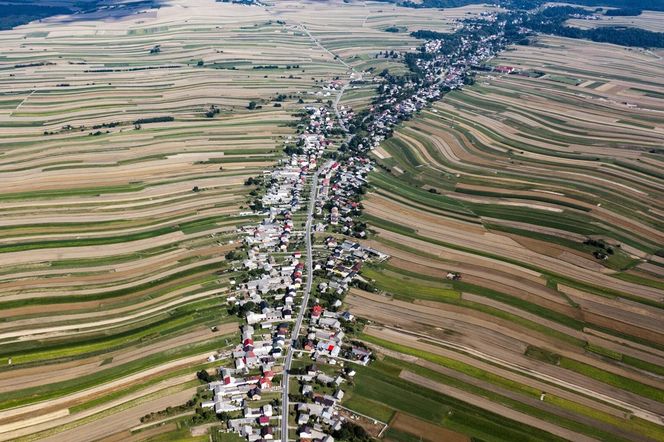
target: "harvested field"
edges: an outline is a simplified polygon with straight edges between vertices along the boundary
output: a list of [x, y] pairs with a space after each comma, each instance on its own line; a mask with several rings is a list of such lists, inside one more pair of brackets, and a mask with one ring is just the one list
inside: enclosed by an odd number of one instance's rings
[[[56, 17], [0, 32], [0, 95], [12, 97], [0, 105], [1, 158], [0, 223], [0, 436], [3, 440], [34, 436], [88, 440], [131, 428], [147, 412], [185, 403], [192, 395], [194, 372], [207, 364], [207, 357], [225, 347], [238, 326], [226, 313], [224, 297], [236, 275], [225, 256], [237, 247], [237, 228], [256, 219], [246, 214], [255, 186], [246, 184], [247, 178], [259, 176], [280, 157], [284, 141], [293, 134], [302, 100], [313, 102], [321, 86], [346, 70], [307, 36], [294, 30], [295, 22], [277, 22], [272, 12], [254, 8], [205, 0], [180, 0], [116, 18], [109, 12]], [[158, 397], [161, 390], [175, 389], [167, 398]]]
[[[252, 180], [271, 168], [297, 132], [303, 105], [318, 106], [337, 96], [330, 80], [352, 78], [338, 104], [366, 112], [386, 75], [407, 73], [403, 55], [423, 42], [409, 35], [414, 30], [453, 31], [461, 18], [480, 18], [498, 9], [490, 4], [440, 9], [408, 8], [387, 2], [289, 0], [250, 6], [210, 0], [175, 0], [118, 17], [104, 11], [72, 17], [58, 16], [0, 32], [0, 265], [0, 440], [125, 440], [190, 438], [189, 430], [171, 422], [141, 433], [131, 433], [145, 414], [186, 403], [198, 390], [197, 371], [212, 368], [207, 357], [227, 348], [237, 330], [237, 319], [227, 314], [225, 299], [236, 279], [246, 277], [226, 259], [237, 246], [240, 227], [257, 219], [250, 210], [257, 194]], [[540, 35], [493, 58], [490, 64], [514, 66], [518, 76], [478, 70], [472, 83], [394, 126], [394, 135], [373, 151], [376, 167], [361, 205], [368, 236], [362, 242], [391, 256], [388, 261], [361, 268], [367, 291], [352, 288], [343, 307], [372, 323], [355, 337], [380, 351], [378, 362], [359, 367], [344, 402], [376, 436], [383, 428], [371, 420], [390, 422], [390, 431], [432, 441], [500, 440], [646, 442], [664, 440], [664, 257], [664, 160], [664, 60], [655, 52]], [[581, 27], [615, 24], [661, 30], [663, 13], [646, 12], [640, 16], [568, 24]]]
[[[652, 52], [555, 37], [539, 36], [528, 46], [515, 46], [490, 62], [513, 67], [522, 75], [477, 72], [473, 86], [451, 92], [419, 116], [396, 127], [394, 135], [372, 152], [379, 166], [370, 178], [371, 189], [363, 200], [363, 216], [371, 233], [365, 244], [390, 255], [388, 262], [363, 268], [361, 274], [377, 293], [352, 290], [345, 300], [351, 312], [370, 320], [367, 343], [391, 342], [380, 350], [390, 357], [417, 358], [417, 367], [427, 367], [432, 389], [461, 387], [466, 401], [481, 406], [505, 406], [536, 419], [529, 423], [566, 439], [622, 440], [659, 440], [664, 423], [661, 330], [664, 293], [660, 273], [664, 226], [661, 221], [664, 184], [660, 157], [664, 124], [663, 83], [660, 76], [664, 62]], [[494, 357], [517, 365], [500, 370], [486, 362]], [[522, 367], [544, 375], [535, 379], [514, 376]], [[656, 22], [658, 15], [647, 13], [641, 19]], [[477, 371], [479, 367], [510, 382]], [[616, 21], [636, 19], [640, 17], [620, 17]], [[427, 378], [419, 372], [412, 379]]]
[[423, 440], [434, 442], [442, 441], [457, 442], [470, 442], [469, 437], [429, 423], [403, 413], [397, 413], [390, 423], [390, 427], [416, 436]]

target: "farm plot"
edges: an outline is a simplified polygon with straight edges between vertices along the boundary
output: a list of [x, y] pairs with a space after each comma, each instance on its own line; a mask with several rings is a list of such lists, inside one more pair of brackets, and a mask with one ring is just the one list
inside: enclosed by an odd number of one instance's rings
[[237, 273], [225, 257], [237, 247], [237, 227], [256, 220], [248, 213], [254, 187], [246, 179], [260, 175], [280, 158], [284, 140], [292, 134], [303, 103], [315, 103], [321, 85], [347, 70], [307, 36], [297, 32], [264, 9], [202, 0], [182, 0], [118, 18], [96, 14], [52, 18], [0, 33], [0, 171], [3, 185], [0, 194], [0, 440], [42, 438], [85, 440], [110, 431], [128, 431], [146, 413], [187, 402], [198, 383], [194, 372], [208, 366], [207, 358], [227, 346], [237, 328], [236, 319], [227, 315], [224, 297]]
[[[529, 424], [564, 438], [612, 440], [658, 440], [662, 430], [662, 384], [658, 367], [664, 362], [662, 316], [664, 293], [661, 279], [664, 199], [661, 154], [664, 103], [659, 96], [664, 85], [656, 74], [664, 68], [661, 60], [644, 51], [627, 51], [613, 46], [541, 36], [532, 45], [507, 51], [491, 63], [510, 66], [532, 75], [477, 74], [473, 86], [451, 93], [412, 120], [400, 125], [393, 136], [373, 153], [379, 166], [370, 179], [371, 189], [363, 201], [363, 216], [372, 233], [366, 243], [392, 256], [384, 265], [364, 267], [362, 274], [377, 293], [355, 290], [345, 299], [351, 311], [386, 328], [371, 327], [365, 338], [386, 355], [421, 365], [425, 359], [438, 374], [422, 373], [407, 378], [446, 376], [436, 381], [479, 396], [464, 401], [480, 406], [498, 405], [493, 411], [508, 417], [514, 410], [536, 419]], [[514, 377], [516, 367], [507, 364], [496, 370], [500, 359], [532, 371], [525, 377]], [[427, 388], [443, 392], [436, 383], [427, 383]], [[399, 430], [393, 440], [409, 440]], [[496, 411], [507, 403], [512, 411]]]

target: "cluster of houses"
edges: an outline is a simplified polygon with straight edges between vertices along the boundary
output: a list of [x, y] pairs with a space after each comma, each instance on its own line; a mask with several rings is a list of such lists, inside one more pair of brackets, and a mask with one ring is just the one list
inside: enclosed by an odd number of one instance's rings
[[[246, 322], [241, 328], [241, 340], [232, 352], [233, 366], [219, 369], [220, 380], [208, 384], [215, 397], [202, 406], [214, 408], [216, 414], [225, 414], [231, 417], [228, 421], [229, 428], [251, 441], [270, 440], [281, 437], [277, 435], [281, 414], [274, 410], [280, 406], [278, 399], [271, 403], [265, 403], [265, 393], [280, 392], [281, 386], [277, 382], [273, 385], [274, 378], [283, 374], [283, 360], [289, 340], [293, 321], [299, 307], [296, 300], [303, 281], [304, 265], [301, 252], [294, 250], [304, 231], [297, 232], [292, 216], [302, 208], [302, 197], [309, 173], [318, 168], [318, 163], [328, 143], [323, 134], [335, 124], [327, 109], [309, 107], [308, 112], [308, 127], [298, 141], [299, 150], [280, 163], [274, 170], [265, 173], [266, 190], [261, 199], [263, 219], [259, 224], [243, 227], [246, 256], [241, 265], [249, 277], [235, 285], [234, 293], [227, 301], [245, 315]], [[261, 406], [251, 406], [261, 400]]]
[[[329, 211], [329, 226], [333, 226], [334, 231], [361, 238], [367, 237], [363, 228], [356, 228], [355, 217], [361, 214], [361, 206], [359, 202], [362, 187], [367, 184], [367, 176], [374, 166], [368, 158], [350, 157], [342, 162], [330, 161], [321, 169], [322, 178], [316, 203], [316, 215], [322, 215], [325, 210]], [[323, 230], [323, 228], [316, 229]]]
[[[297, 432], [301, 441], [306, 440], [333, 442], [332, 433], [340, 429], [346, 419], [340, 412], [340, 403], [345, 394], [343, 388], [344, 383], [356, 375], [353, 364], [367, 365], [371, 361], [372, 353], [366, 348], [345, 343], [344, 324], [354, 321], [353, 315], [348, 312], [335, 311], [342, 305], [338, 298], [331, 306], [325, 307], [316, 300], [307, 312], [307, 332], [298, 345], [298, 353], [309, 357], [313, 362], [293, 377], [299, 382], [297, 399], [295, 407], [296, 413]], [[321, 282], [318, 288], [328, 289], [334, 282]], [[340, 294], [346, 289], [339, 285], [335, 290]], [[348, 247], [348, 251], [359, 248]], [[350, 273], [346, 278], [351, 278]]]
[[[340, 429], [345, 420], [339, 407], [344, 395], [343, 384], [355, 375], [353, 364], [367, 365], [373, 356], [367, 348], [347, 343], [346, 334], [355, 319], [351, 313], [341, 310], [344, 296], [352, 283], [367, 283], [360, 274], [364, 262], [385, 260], [389, 256], [357, 242], [366, 237], [365, 224], [356, 220], [362, 209], [360, 199], [374, 165], [367, 157], [367, 152], [391, 135], [394, 126], [442, 96], [445, 91], [462, 87], [474, 65], [479, 67], [503, 47], [502, 32], [493, 34], [465, 32], [453, 44], [443, 39], [430, 39], [422, 47], [413, 64], [421, 75], [393, 81], [388, 77], [379, 87], [379, 95], [362, 122], [368, 133], [361, 139], [349, 138], [345, 141], [350, 149], [333, 159], [324, 160], [324, 152], [333, 142], [329, 137], [337, 126], [346, 132], [356, 117], [351, 107], [335, 107], [336, 119], [327, 107], [307, 106], [306, 127], [287, 157], [272, 170], [264, 173], [265, 192], [254, 209], [265, 215], [261, 223], [243, 228], [246, 257], [241, 264], [247, 276], [235, 285], [235, 294], [227, 299], [245, 318], [240, 341], [232, 352], [233, 366], [219, 369], [219, 380], [209, 384], [215, 399], [202, 404], [228, 416], [229, 428], [251, 441], [283, 439], [279, 429], [284, 423], [279, 420], [289, 416], [274, 392], [281, 392], [280, 376], [287, 375], [298, 381], [298, 400], [294, 401], [298, 438], [304, 441], [333, 442], [332, 432]], [[314, 263], [315, 297], [306, 305], [302, 305], [301, 288], [305, 281], [305, 264], [298, 249], [305, 230], [294, 221], [296, 213], [303, 208], [308, 180], [314, 170], [318, 176], [314, 209], [318, 220], [314, 231], [328, 232], [321, 246], [317, 247]], [[289, 350], [293, 322], [298, 323], [298, 313], [305, 313], [304, 331], [291, 348], [298, 356], [311, 359], [311, 365], [295, 374], [284, 373], [284, 357]], [[321, 92], [327, 96], [342, 89], [344, 84], [334, 79]], [[510, 66], [498, 66], [497, 72], [512, 73]], [[473, 22], [461, 23], [461, 28], [472, 31]], [[447, 279], [459, 280], [460, 274], [448, 273]], [[485, 20], [495, 20], [495, 16], [486, 16]]]
[[[307, 356], [313, 362], [301, 374], [292, 376], [299, 381], [299, 399], [296, 404], [297, 433], [300, 440], [333, 442], [332, 433], [340, 429], [346, 419], [340, 412], [339, 403], [344, 397], [343, 384], [354, 376], [353, 364], [367, 365], [372, 357], [371, 351], [363, 347], [346, 343], [345, 326], [356, 320], [349, 311], [340, 311], [343, 297], [354, 279], [362, 279], [359, 272], [363, 263], [367, 260], [381, 261], [389, 257], [378, 251], [331, 233], [325, 239], [314, 266], [318, 281], [316, 288], [317, 295], [306, 312], [306, 332], [296, 344], [298, 354]], [[372, 169], [369, 161], [354, 157], [338, 161], [330, 161], [321, 167], [317, 204], [317, 212], [324, 220], [323, 207], [331, 207], [329, 213], [329, 223], [320, 223], [327, 228], [334, 229], [338, 226], [352, 226], [352, 219], [361, 187], [366, 181], [366, 174]]]
[[[334, 438], [329, 433], [339, 430], [345, 420], [338, 411], [338, 404], [344, 396], [344, 392], [340, 387], [348, 379], [355, 375], [355, 370], [345, 370], [338, 374], [331, 375], [324, 372], [314, 363], [306, 368], [302, 374], [293, 376], [301, 383], [301, 396], [303, 400], [296, 405], [298, 433], [300, 440], [319, 440], [323, 442], [333, 442]], [[325, 388], [326, 392], [321, 393], [314, 390], [315, 385]]]
[[[315, 359], [348, 356], [350, 361], [367, 364], [368, 356], [356, 357], [349, 346], [342, 351], [344, 334], [342, 322], [355, 320], [349, 312], [336, 312], [341, 305], [340, 298], [327, 310], [317, 302], [311, 309], [300, 304], [305, 265], [300, 251], [296, 250], [303, 237], [303, 229], [294, 223], [294, 214], [303, 207], [302, 199], [308, 178], [312, 171], [319, 170], [318, 213], [327, 202], [334, 204], [341, 224], [346, 226], [356, 204], [350, 198], [366, 180], [366, 175], [372, 168], [367, 160], [359, 160], [340, 163], [328, 160], [322, 168], [318, 164], [330, 142], [326, 135], [335, 127], [335, 120], [326, 107], [306, 107], [308, 125], [297, 141], [298, 150], [292, 153], [274, 169], [264, 174], [265, 189], [259, 209], [264, 216], [260, 223], [243, 227], [246, 256], [241, 263], [247, 276], [235, 284], [233, 295], [227, 301], [245, 317], [245, 323], [241, 328], [241, 339], [229, 356], [233, 358], [233, 366], [219, 369], [219, 381], [210, 382], [209, 388], [214, 394], [213, 399], [203, 404], [228, 418], [229, 429], [252, 441], [280, 439], [279, 429], [283, 411], [276, 395], [274, 400], [266, 402], [265, 394], [281, 392], [281, 383], [274, 378], [284, 375], [284, 360], [290, 340], [292, 325], [300, 308], [307, 308], [306, 335], [302, 336], [300, 351], [310, 352]], [[332, 395], [315, 395], [311, 386], [311, 404], [297, 403], [299, 438], [327, 442], [335, 440], [328, 433], [339, 428], [343, 420], [333, 407], [344, 396], [340, 388]], [[324, 289], [341, 295], [359, 270], [360, 260], [368, 257], [371, 252], [355, 243], [345, 242], [337, 246], [328, 241], [329, 256], [315, 266], [319, 270], [324, 269], [331, 276]], [[344, 378], [337, 376], [328, 378], [321, 371], [310, 378], [316, 382], [339, 386]]]
[[[424, 108], [431, 102], [442, 98], [445, 91], [461, 88], [465, 83], [472, 68], [493, 57], [504, 46], [504, 39], [501, 32], [489, 35], [471, 32], [475, 24], [471, 21], [459, 23], [460, 29], [467, 31], [452, 43], [443, 39], [429, 39], [421, 47], [421, 56], [417, 57], [413, 66], [422, 75], [418, 78], [395, 82], [385, 81], [379, 87], [379, 97], [370, 109], [371, 113], [367, 123], [367, 135], [357, 147], [361, 153], [378, 146], [381, 141], [392, 135], [392, 128], [401, 121], [410, 119], [414, 113]], [[495, 14], [483, 17], [483, 21], [495, 21]]]
[[[295, 403], [297, 432], [301, 441], [309, 440], [325, 442], [334, 442], [331, 433], [340, 429], [346, 419], [339, 411], [339, 405], [345, 394], [342, 387], [345, 382], [355, 376], [355, 370], [351, 369], [353, 363], [367, 365], [371, 359], [371, 353], [368, 349], [344, 344], [343, 323], [355, 320], [349, 312], [340, 313], [325, 308], [317, 302], [308, 311], [307, 335], [302, 337], [302, 347], [298, 353], [308, 355], [314, 362], [300, 373], [291, 376], [299, 381], [298, 394], [299, 400]], [[325, 364], [325, 370], [316, 364]]]

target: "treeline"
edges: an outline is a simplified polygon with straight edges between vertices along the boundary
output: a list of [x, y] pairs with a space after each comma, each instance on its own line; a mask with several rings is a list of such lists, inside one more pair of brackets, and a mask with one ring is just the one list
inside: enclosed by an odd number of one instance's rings
[[445, 33], [429, 30], [419, 30], [417, 31], [413, 32], [412, 31], [410, 35], [416, 38], [425, 40], [429, 40], [444, 39], [451, 34]]
[[[508, 23], [504, 30], [506, 39], [513, 43], [525, 44], [524, 36], [522, 32], [523, 27], [531, 31], [578, 39], [587, 39], [592, 41], [634, 47], [641, 47], [660, 48], [664, 47], [664, 33], [651, 31], [639, 28], [612, 26], [584, 29], [567, 26], [566, 21], [572, 17], [593, 15], [594, 13], [583, 8], [570, 6], [556, 6], [542, 9], [536, 12], [531, 12], [511, 10], [507, 13], [500, 14], [498, 22], [504, 20]], [[440, 52], [457, 46], [462, 42], [454, 40], [463, 37], [463, 33], [443, 33], [430, 30], [419, 30], [411, 33], [413, 37], [426, 40], [441, 40], [445, 42]], [[422, 58], [426, 54], [410, 55], [406, 54], [405, 62], [413, 71], [417, 71], [416, 58]], [[476, 32], [488, 33], [496, 32], [495, 26], [485, 24], [476, 28], [481, 30]], [[469, 19], [465, 22], [472, 22], [476, 19]]]
[[65, 7], [45, 6], [41, 6], [33, 4], [2, 4], [0, 7], [0, 30], [12, 29], [14, 27], [28, 23], [31, 21], [42, 19], [51, 16], [63, 14], [68, 14], [73, 13], [71, 9]]
[[[506, 8], [513, 9], [531, 10], [543, 6], [549, 0], [498, 0], [494, 2], [489, 2], [486, 0], [422, 0], [418, 2], [410, 0], [377, 0], [383, 2], [396, 4], [403, 7], [416, 8], [450, 8], [461, 7], [476, 4], [497, 3]], [[570, 3], [582, 6], [619, 8], [623, 10], [643, 10], [664, 11], [664, 1], [660, 0], [571, 0]]]
[[642, 11], [641, 9], [633, 8], [624, 8], [620, 9], [611, 9], [606, 11], [605, 14], [607, 16], [637, 16], [641, 15]]
[[592, 13], [582, 8], [576, 8], [568, 6], [548, 7], [535, 14], [521, 14], [522, 25], [536, 32], [540, 32], [569, 38], [586, 39], [598, 42], [615, 44], [624, 46], [653, 47], [659, 48], [664, 47], [664, 33], [651, 31], [639, 28], [610, 26], [587, 29], [566, 26], [565, 22], [573, 15], [588, 15]]
[[124, 2], [120, 4], [108, 6], [104, 0], [87, 0], [63, 1], [61, 6], [46, 6], [38, 0], [10, 0], [6, 3], [0, 4], [0, 30], [10, 29], [36, 20], [40, 20], [55, 15], [70, 14], [96, 11], [99, 6], [107, 6], [108, 11], [113, 10], [114, 17], [117, 19], [122, 15], [127, 15], [132, 14], [138, 9], [145, 9], [154, 7], [158, 7], [162, 0], [139, 0]]
[[541, 31], [564, 37], [572, 38], [587, 39], [597, 42], [614, 44], [622, 46], [664, 48], [664, 33], [659, 33], [637, 28], [621, 27], [604, 27], [593, 29], [584, 30], [572, 27], [560, 26], [555, 26], [551, 28], [543, 27]]
[[664, 1], [660, 0], [574, 0], [569, 2], [571, 3], [583, 6], [598, 7], [605, 7], [627, 9], [649, 10], [658, 11], [664, 11]]
[[142, 118], [138, 119], [133, 122], [134, 125], [139, 125], [151, 123], [165, 122], [169, 122], [174, 121], [174, 117], [170, 116], [160, 116], [162, 117], [158, 117]]

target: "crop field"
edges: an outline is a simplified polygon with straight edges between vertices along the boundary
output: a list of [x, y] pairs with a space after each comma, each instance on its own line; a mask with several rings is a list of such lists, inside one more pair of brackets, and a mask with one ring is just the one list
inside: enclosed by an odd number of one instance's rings
[[227, 315], [224, 296], [236, 274], [224, 256], [237, 246], [237, 227], [256, 220], [245, 214], [253, 187], [244, 182], [259, 175], [280, 157], [283, 140], [293, 134], [302, 99], [313, 103], [323, 84], [347, 70], [303, 33], [298, 33], [263, 9], [224, 4], [198, 0], [175, 2], [163, 7], [120, 17], [78, 16], [70, 21], [55, 17], [0, 33], [0, 172], [3, 176], [0, 203], [0, 440], [86, 440], [122, 431], [125, 438], [143, 415], [187, 402], [197, 390], [196, 371], [211, 366], [206, 358], [234, 343], [238, 319]]
[[[200, 0], [181, 0], [138, 12], [53, 17], [0, 33], [0, 169], [2, 181], [0, 200], [0, 440], [85, 440], [112, 432], [125, 439], [138, 430], [141, 416], [185, 403], [196, 390], [195, 371], [211, 366], [206, 357], [232, 344], [238, 319], [227, 316], [224, 297], [239, 272], [230, 267], [225, 255], [237, 247], [238, 226], [256, 221], [247, 212], [254, 186], [245, 184], [248, 178], [259, 176], [279, 159], [284, 141], [293, 135], [302, 104], [326, 100], [325, 84], [347, 74], [350, 64], [358, 70], [402, 72], [405, 68], [397, 56], [379, 56], [378, 52], [408, 50], [418, 43], [408, 32], [421, 28], [452, 29], [454, 18], [483, 11], [485, 7], [468, 7], [432, 16], [426, 12], [387, 5], [331, 4], [302, 8], [292, 1], [259, 8]], [[376, 85], [361, 83], [351, 86], [341, 102], [358, 110], [369, 107]], [[182, 436], [179, 420], [160, 429], [147, 426], [133, 436]]]
[[[176, 0], [136, 13], [56, 16], [0, 33], [0, 423], [0, 440], [90, 441], [112, 435], [112, 440], [237, 440], [212, 428], [210, 437], [193, 435], [177, 407], [203, 395], [196, 372], [221, 366], [207, 357], [229, 350], [238, 339], [238, 317], [229, 315], [225, 299], [236, 278], [244, 276], [226, 257], [238, 247], [241, 226], [258, 221], [249, 208], [257, 192], [252, 180], [281, 160], [284, 143], [296, 136], [302, 107], [333, 100], [329, 81], [353, 79], [338, 103], [359, 112], [371, 108], [381, 71], [404, 74], [403, 54], [422, 44], [409, 33], [421, 29], [453, 32], [456, 19], [475, 17], [496, 7], [480, 5], [440, 10], [405, 8], [382, 2], [280, 1], [252, 7], [209, 0]], [[372, 321], [357, 338], [377, 350], [378, 360], [358, 370], [342, 404], [388, 425], [386, 441], [664, 441], [664, 248], [664, 62], [659, 53], [539, 35], [530, 45], [512, 47], [490, 63], [515, 67], [522, 75], [478, 71], [473, 85], [450, 93], [401, 126], [371, 154], [377, 165], [361, 203], [369, 231], [365, 244], [390, 255], [388, 262], [364, 265], [361, 275], [374, 292], [352, 288], [344, 300], [351, 313]], [[610, 22], [660, 30], [662, 13], [646, 13], [638, 17], [616, 17]]]
[[[554, 437], [576, 440], [659, 440], [664, 436], [661, 417], [664, 412], [663, 354], [664, 262], [662, 150], [664, 119], [662, 60], [651, 53], [574, 40], [539, 36], [532, 45], [512, 47], [491, 63], [515, 68], [525, 75], [479, 72], [473, 86], [451, 93], [415, 118], [401, 125], [373, 154], [379, 166], [370, 179], [371, 189], [363, 201], [363, 215], [373, 233], [366, 243], [392, 256], [384, 265], [364, 267], [362, 273], [378, 293], [354, 289], [345, 299], [352, 312], [380, 324], [366, 329], [364, 339], [388, 356], [412, 363], [398, 377], [420, 385], [424, 392], [435, 391], [534, 427]], [[387, 400], [381, 401], [395, 410], [454, 429], [438, 416], [427, 416], [405, 402], [401, 408]], [[461, 431], [484, 440], [507, 440], [496, 435], [487, 438], [473, 431]], [[408, 440], [410, 432], [397, 431], [394, 440]], [[448, 271], [460, 274], [459, 280], [446, 279]], [[362, 404], [354, 393], [349, 404]], [[417, 372], [422, 365], [433, 372]]]
[[567, 21], [568, 25], [585, 29], [596, 27], [609, 26], [621, 26], [641, 28], [655, 32], [661, 32], [662, 26], [664, 19], [664, 12], [650, 11], [643, 11], [639, 16], [612, 16], [614, 17], [600, 16], [600, 20], [594, 20], [572, 19]]
[[406, 8], [387, 3], [361, 2], [307, 2], [286, 0], [275, 3], [276, 16], [291, 22], [297, 22], [301, 31], [306, 30], [324, 47], [357, 70], [378, 73], [385, 69], [395, 74], [403, 73], [408, 70], [399, 59], [378, 55], [379, 52], [392, 51], [400, 52], [413, 50], [418, 44], [418, 40], [410, 36], [410, 32], [422, 29], [435, 29], [439, 31], [452, 31], [455, 25], [454, 20], [478, 15], [482, 12], [496, 8], [484, 5], [472, 5], [460, 8], [438, 10], [432, 15], [430, 10]]

